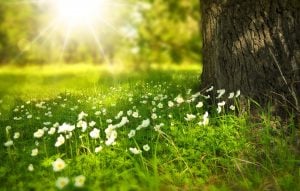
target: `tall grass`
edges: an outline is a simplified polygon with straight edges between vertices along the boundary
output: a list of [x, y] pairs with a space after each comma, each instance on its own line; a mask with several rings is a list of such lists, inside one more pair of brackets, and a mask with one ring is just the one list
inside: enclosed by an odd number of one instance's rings
[[[195, 89], [198, 83], [199, 70], [154, 70], [138, 73], [120, 72], [116, 73], [90, 66], [76, 66], [60, 67], [59, 71], [49, 66], [42, 68], [29, 67], [21, 69], [3, 68], [0, 73], [1, 82], [0, 139], [1, 144], [0, 190], [55, 190], [59, 189], [70, 190], [299, 190], [300, 173], [299, 164], [299, 130], [294, 127], [293, 120], [286, 124], [271, 114], [267, 109], [261, 111], [256, 120], [247, 112], [240, 112], [237, 104], [239, 97], [236, 92], [226, 92], [218, 99], [205, 97], [209, 94], [204, 90], [198, 93]], [[66, 166], [53, 163], [60, 158]], [[65, 141], [59, 141], [57, 137], [63, 137]]]

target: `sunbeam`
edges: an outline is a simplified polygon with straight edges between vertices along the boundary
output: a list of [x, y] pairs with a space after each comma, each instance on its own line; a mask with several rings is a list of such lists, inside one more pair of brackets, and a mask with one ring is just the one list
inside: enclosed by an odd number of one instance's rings
[[[27, 5], [32, 12], [38, 14], [36, 18], [30, 18], [35, 24], [33, 30], [37, 32], [39, 26], [44, 26], [41, 31], [21, 48], [15, 59], [19, 59], [25, 52], [37, 50], [36, 55], [39, 56], [40, 52], [54, 49], [58, 50], [56, 54], [50, 57], [60, 62], [63, 61], [68, 47], [73, 41], [77, 43], [87, 43], [89, 38], [85, 38], [90, 36], [94, 44], [95, 48], [105, 63], [112, 66], [112, 62], [106, 54], [106, 46], [104, 42], [108, 38], [118, 35], [121, 39], [124, 35], [119, 28], [127, 22], [126, 17], [122, 17], [122, 14], [127, 14], [131, 12], [130, 9], [134, 9], [137, 4], [125, 3], [121, 1], [97, 0], [13, 0], [9, 2], [0, 2], [11, 9], [18, 10]], [[44, 23], [49, 23], [45, 27]], [[39, 18], [43, 18], [40, 21]], [[99, 31], [101, 28], [101, 34]], [[114, 24], [118, 23], [117, 26]]]
[[112, 64], [108, 58], [107, 57], [105, 53], [104, 49], [98, 36], [97, 35], [95, 30], [93, 26], [89, 23], [87, 25], [94, 39], [96, 44], [99, 49], [100, 52], [103, 57], [103, 58], [108, 65], [112, 65]]
[[63, 59], [64, 53], [68, 43], [71, 32], [71, 28], [70, 25], [67, 29], [67, 31], [65, 35], [63, 44], [60, 56], [59, 57], [59, 61], [62, 61]]
[[34, 44], [47, 35], [47, 32], [49, 35], [49, 31], [52, 31], [55, 27], [58, 24], [56, 19], [53, 20], [53, 21], [48, 24], [50, 25], [48, 25], [40, 32], [39, 33], [36, 37], [29, 42], [24, 49], [22, 49], [20, 53], [14, 58], [17, 59], [24, 54], [24, 52], [30, 49], [33, 44]]

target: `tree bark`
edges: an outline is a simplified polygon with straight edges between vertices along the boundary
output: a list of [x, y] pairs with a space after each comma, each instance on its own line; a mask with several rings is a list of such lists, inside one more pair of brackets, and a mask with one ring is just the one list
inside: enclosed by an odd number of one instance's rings
[[300, 86], [300, 1], [297, 0], [201, 0], [202, 22], [203, 48], [203, 71], [201, 79], [201, 85], [203, 89], [212, 85], [219, 89], [223, 88], [229, 91], [241, 90], [242, 94], [253, 98], [263, 104], [267, 102], [269, 98], [274, 98], [283, 101], [291, 107], [294, 111], [299, 112]]

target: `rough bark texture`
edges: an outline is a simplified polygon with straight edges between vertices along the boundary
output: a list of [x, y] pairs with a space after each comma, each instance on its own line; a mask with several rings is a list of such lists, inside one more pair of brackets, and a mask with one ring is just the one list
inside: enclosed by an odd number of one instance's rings
[[224, 88], [229, 91], [232, 91], [240, 89], [243, 94], [257, 100], [261, 103], [265, 103], [267, 98], [280, 98], [281, 101], [291, 102], [292, 107], [299, 110], [300, 86], [300, 0], [201, 0], [202, 22], [203, 48], [203, 62], [202, 87], [209, 87], [211, 84], [218, 88]]

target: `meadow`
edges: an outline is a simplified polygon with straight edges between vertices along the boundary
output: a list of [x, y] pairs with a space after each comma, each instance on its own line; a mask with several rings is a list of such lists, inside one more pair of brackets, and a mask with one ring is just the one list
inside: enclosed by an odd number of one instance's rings
[[268, 109], [261, 108], [256, 116], [251, 115], [248, 110], [238, 104], [244, 93], [238, 90], [231, 92], [218, 89], [216, 97], [208, 97], [213, 88], [198, 91], [201, 67], [195, 66], [175, 66], [163, 68], [153, 68], [146, 71], [135, 72], [99, 66], [82, 65], [68, 65], [26, 66], [22, 67], [4, 66], [0, 70], [0, 191], [16, 190], [20, 191], [35, 190], [160, 190], [293, 190], [300, 190], [300, 133], [292, 121], [286, 122], [272, 115]]

